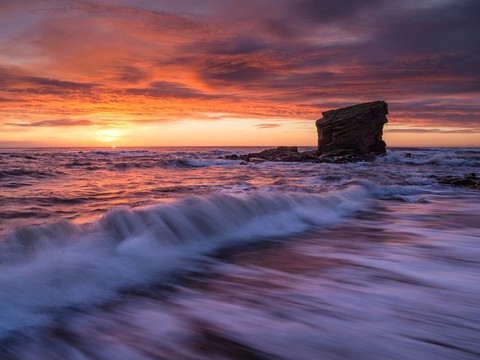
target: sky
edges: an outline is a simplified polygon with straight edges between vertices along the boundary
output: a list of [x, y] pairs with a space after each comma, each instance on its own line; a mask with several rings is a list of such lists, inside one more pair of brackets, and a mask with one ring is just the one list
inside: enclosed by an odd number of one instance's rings
[[284, 145], [315, 146], [317, 141], [315, 122], [324, 111], [367, 101], [384, 100], [389, 104], [389, 122], [384, 129], [384, 138], [389, 146], [480, 146], [480, 0], [151, 0], [0, 0], [0, 147], [47, 146], [191, 146]]

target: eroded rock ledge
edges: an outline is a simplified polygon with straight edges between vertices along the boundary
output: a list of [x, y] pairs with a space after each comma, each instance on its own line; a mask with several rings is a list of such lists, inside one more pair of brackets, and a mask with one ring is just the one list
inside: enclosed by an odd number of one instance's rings
[[352, 154], [338, 155], [321, 155], [319, 156], [316, 150], [310, 151], [300, 152], [296, 146], [281, 146], [276, 148], [268, 149], [258, 153], [251, 153], [244, 155], [227, 155], [223, 158], [231, 160], [241, 160], [245, 163], [257, 163], [266, 161], [279, 162], [305, 162], [328, 163], [341, 163], [365, 161], [370, 161], [374, 159], [374, 156], [357, 156]]
[[226, 159], [235, 160], [242, 160], [248, 162], [261, 162], [265, 161], [286, 162], [318, 162], [318, 158], [316, 156], [316, 151], [299, 152], [297, 146], [280, 146], [280, 147], [269, 149], [264, 150], [258, 153], [251, 153], [244, 155], [229, 155], [225, 156]]

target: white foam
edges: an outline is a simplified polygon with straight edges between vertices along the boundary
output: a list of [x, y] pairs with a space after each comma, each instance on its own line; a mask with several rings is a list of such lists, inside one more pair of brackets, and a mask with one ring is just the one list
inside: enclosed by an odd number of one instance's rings
[[238, 162], [229, 160], [221, 159], [198, 159], [186, 158], [181, 160], [192, 167], [201, 167], [220, 166], [234, 166], [238, 165]]
[[188, 270], [204, 255], [221, 248], [274, 236], [284, 236], [314, 227], [323, 227], [335, 224], [350, 214], [365, 207], [370, 199], [370, 193], [365, 186], [354, 185], [344, 190], [323, 195], [311, 194], [254, 194], [238, 197], [221, 193], [207, 198], [195, 197], [187, 198], [174, 203], [133, 211], [122, 208], [113, 210], [97, 222], [85, 225], [76, 225], [64, 223], [18, 230], [6, 238], [0, 249], [0, 334], [26, 327], [48, 324], [58, 311], [67, 306], [82, 306], [110, 299], [120, 289], [163, 281], [173, 271]]
[[412, 156], [412, 153], [401, 151], [389, 151], [385, 157], [376, 159], [377, 161], [395, 163], [401, 163], [411, 165], [422, 165], [445, 166], [455, 166], [476, 167], [480, 166], [480, 162], [473, 156], [464, 156], [464, 154], [455, 152], [454, 150], [444, 151], [437, 150], [435, 151], [426, 152], [416, 151]]

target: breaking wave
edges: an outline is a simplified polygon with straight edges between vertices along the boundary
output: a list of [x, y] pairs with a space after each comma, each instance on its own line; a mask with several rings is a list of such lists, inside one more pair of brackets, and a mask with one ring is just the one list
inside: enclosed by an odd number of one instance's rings
[[321, 228], [336, 224], [347, 216], [367, 206], [372, 196], [371, 191], [363, 185], [352, 185], [343, 190], [322, 195], [301, 193], [265, 194], [253, 194], [240, 197], [222, 194], [204, 198], [200, 197], [186, 198], [173, 203], [133, 211], [125, 208], [118, 208], [110, 211], [101, 219], [93, 223], [80, 225], [65, 222], [18, 228], [0, 242], [0, 336], [34, 326], [47, 326], [63, 308], [74, 306], [85, 306], [113, 299], [120, 289], [157, 284], [168, 279], [173, 273], [191, 270], [202, 257], [217, 250], [272, 237], [280, 237], [317, 227]]
[[453, 166], [476, 167], [480, 167], [480, 152], [473, 150], [470, 151], [462, 149], [463, 150], [453, 151], [446, 153], [435, 151], [430, 151], [418, 152], [413, 155], [409, 152], [403, 151], [390, 151], [384, 158], [380, 158], [376, 161], [396, 163], [402, 163], [408, 165], [422, 165], [445, 166]]
[[182, 158], [175, 158], [173, 159], [169, 159], [161, 161], [161, 165], [165, 167], [180, 168], [195, 168], [215, 166], [234, 166], [238, 164], [229, 160], [219, 159], [204, 159]]

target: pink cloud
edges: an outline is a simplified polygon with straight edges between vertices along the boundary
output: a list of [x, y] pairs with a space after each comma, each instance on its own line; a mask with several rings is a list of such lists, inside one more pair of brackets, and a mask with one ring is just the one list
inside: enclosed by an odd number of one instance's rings
[[390, 103], [390, 118], [392, 122], [475, 127], [479, 113], [480, 83], [477, 73], [480, 66], [480, 49], [475, 35], [480, 31], [479, 24], [474, 15], [479, 5], [469, 0], [455, 6], [447, 2], [423, 7], [379, 0], [336, 2], [311, 0], [299, 1], [248, 0], [231, 2], [182, 0], [173, 2], [127, 1], [102, 1], [49, 2], [45, 1], [5, 2], [0, 3], [0, 42], [0, 113], [3, 123], [15, 124], [25, 114], [42, 116], [38, 123], [47, 122], [51, 119], [100, 113], [140, 117], [139, 122], [153, 119], [204, 118], [206, 112], [225, 112], [237, 117], [259, 118], [259, 128], [273, 125], [264, 119], [272, 118], [317, 119], [324, 110], [363, 101], [383, 99]]

